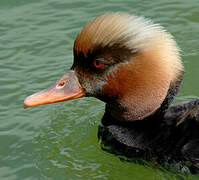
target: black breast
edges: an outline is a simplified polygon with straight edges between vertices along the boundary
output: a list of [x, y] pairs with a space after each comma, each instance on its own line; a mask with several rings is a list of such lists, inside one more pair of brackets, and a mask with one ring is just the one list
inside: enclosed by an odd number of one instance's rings
[[[189, 165], [194, 167], [199, 168], [199, 100], [195, 100], [197, 101], [193, 101], [171, 105], [166, 112], [163, 117], [159, 116], [152, 116], [140, 121], [134, 121], [130, 123], [118, 124], [113, 124], [103, 125], [99, 127], [98, 135], [101, 139], [103, 144], [107, 146], [111, 146], [111, 151], [119, 152], [126, 156], [156, 157], [158, 161], [162, 161], [162, 159], [166, 159], [171, 162], [184, 162], [188, 161], [192, 163]], [[110, 118], [107, 115], [106, 118]]]

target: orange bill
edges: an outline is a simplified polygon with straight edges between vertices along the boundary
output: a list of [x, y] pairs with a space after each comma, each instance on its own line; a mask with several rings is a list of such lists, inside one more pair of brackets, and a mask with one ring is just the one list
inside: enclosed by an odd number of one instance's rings
[[75, 74], [75, 72], [71, 70], [67, 74], [63, 75], [60, 79], [56, 81], [56, 83], [49, 87], [49, 88], [39, 92], [33, 94], [27, 97], [24, 101], [24, 108], [32, 107], [33, 106], [37, 106], [45, 104], [54, 103], [69, 100], [79, 98], [85, 96], [85, 94], [84, 90], [79, 83], [78, 79]]

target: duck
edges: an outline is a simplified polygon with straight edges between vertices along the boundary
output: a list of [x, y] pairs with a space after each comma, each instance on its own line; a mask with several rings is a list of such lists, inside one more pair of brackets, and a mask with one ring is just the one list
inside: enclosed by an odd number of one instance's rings
[[119, 12], [115, 13], [109, 12], [89, 21], [78, 34], [74, 43], [73, 51], [74, 57], [74, 62], [68, 73], [65, 74], [52, 85], [48, 88], [28, 96], [24, 101], [24, 108], [75, 99], [83, 97], [93, 97], [97, 98], [105, 103], [105, 112], [102, 118], [102, 124], [99, 128], [99, 136], [105, 141], [109, 141], [111, 136], [118, 148], [130, 153], [147, 154], [153, 155], [157, 157], [167, 157], [168, 160], [182, 162], [190, 162], [192, 167], [199, 168], [199, 100], [194, 100], [172, 104], [173, 99], [178, 92], [184, 75], [184, 69], [180, 54], [180, 50], [172, 35], [161, 26], [142, 16], [137, 16]]

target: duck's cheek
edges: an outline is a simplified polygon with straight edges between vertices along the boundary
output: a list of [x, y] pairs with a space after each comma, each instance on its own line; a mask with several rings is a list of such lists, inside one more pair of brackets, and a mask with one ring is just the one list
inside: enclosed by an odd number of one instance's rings
[[85, 91], [85, 95], [88, 96], [92, 96], [93, 92], [93, 89], [91, 84], [89, 80], [83, 79], [84, 80], [80, 81], [80, 83], [82, 87]]
[[100, 80], [96, 79], [92, 81], [88, 81], [90, 80], [84, 82], [83, 85], [84, 90], [85, 88], [86, 96], [90, 96], [95, 97], [97, 98], [103, 94], [102, 91], [102, 87], [106, 84], [108, 83], [105, 81]]
[[81, 70], [83, 69], [77, 69], [76, 67], [75, 72], [78, 78], [79, 82], [81, 86], [85, 91], [85, 96], [91, 96], [92, 92], [93, 92], [92, 83], [92, 78], [89, 74], [84, 72], [84, 71]]
[[102, 84], [102, 93], [108, 97], [111, 98], [113, 97], [114, 98], [122, 96], [123, 93], [129, 89], [130, 85], [132, 80], [131, 77], [130, 78], [132, 68], [130, 66], [129, 68], [130, 64], [129, 62], [124, 62], [126, 63], [121, 63], [117, 65], [110, 69], [109, 70], [106, 75], [106, 80], [104, 84]]
[[86, 73], [82, 73], [78, 72], [78, 79], [80, 84], [85, 91], [86, 96], [90, 97], [90, 96], [94, 97], [98, 97], [98, 95], [102, 93], [102, 88], [106, 83], [107, 85], [107, 83], [103, 76], [102, 75], [98, 76], [93, 74]]
[[92, 79], [94, 78], [85, 77], [81, 77], [80, 83], [82, 87], [85, 91], [86, 96], [88, 97], [92, 96], [95, 97], [97, 92], [99, 91], [100, 87], [100, 86], [97, 81], [97, 80]]
[[103, 86], [107, 84], [107, 81], [103, 80], [99, 80], [101, 81], [97, 81], [95, 84], [95, 86], [96, 92], [101, 93], [102, 93]]

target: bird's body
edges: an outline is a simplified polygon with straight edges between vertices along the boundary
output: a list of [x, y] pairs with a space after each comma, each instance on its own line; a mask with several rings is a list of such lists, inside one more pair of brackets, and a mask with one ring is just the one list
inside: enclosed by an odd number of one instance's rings
[[[199, 101], [191, 102], [186, 104], [174, 105], [170, 106], [171, 102], [178, 91], [183, 75], [183, 67], [179, 53], [179, 48], [171, 35], [160, 26], [142, 17], [132, 16], [120, 13], [107, 13], [87, 23], [77, 36], [74, 45], [74, 62], [69, 72], [61, 78], [52, 86], [46, 90], [29, 96], [24, 102], [25, 107], [33, 106], [67, 100], [77, 98], [84, 96], [90, 96], [98, 98], [106, 103], [106, 108], [104, 116], [102, 120], [104, 127], [115, 139], [118, 143], [144, 152], [148, 152], [163, 156], [167, 156], [180, 161], [188, 160], [197, 166], [199, 158], [199, 142], [198, 107]], [[105, 137], [102, 133], [101, 135], [105, 140], [106, 132]]]
[[[199, 130], [199, 100], [195, 100], [197, 101], [192, 101], [180, 103], [169, 106], [166, 110], [158, 112], [149, 117], [147, 117], [141, 121], [136, 121], [125, 123], [112, 121], [112, 118], [108, 117], [108, 113], [105, 113], [102, 123], [103, 125], [99, 127], [98, 137], [102, 140], [102, 144], [105, 144], [109, 146], [113, 146], [111, 152], [118, 152], [129, 157], [143, 156], [144, 157], [154, 157], [159, 162], [166, 159], [169, 163], [181, 162], [183, 167], [189, 167], [192, 172], [199, 168]], [[192, 162], [187, 165], [185, 162]]]

